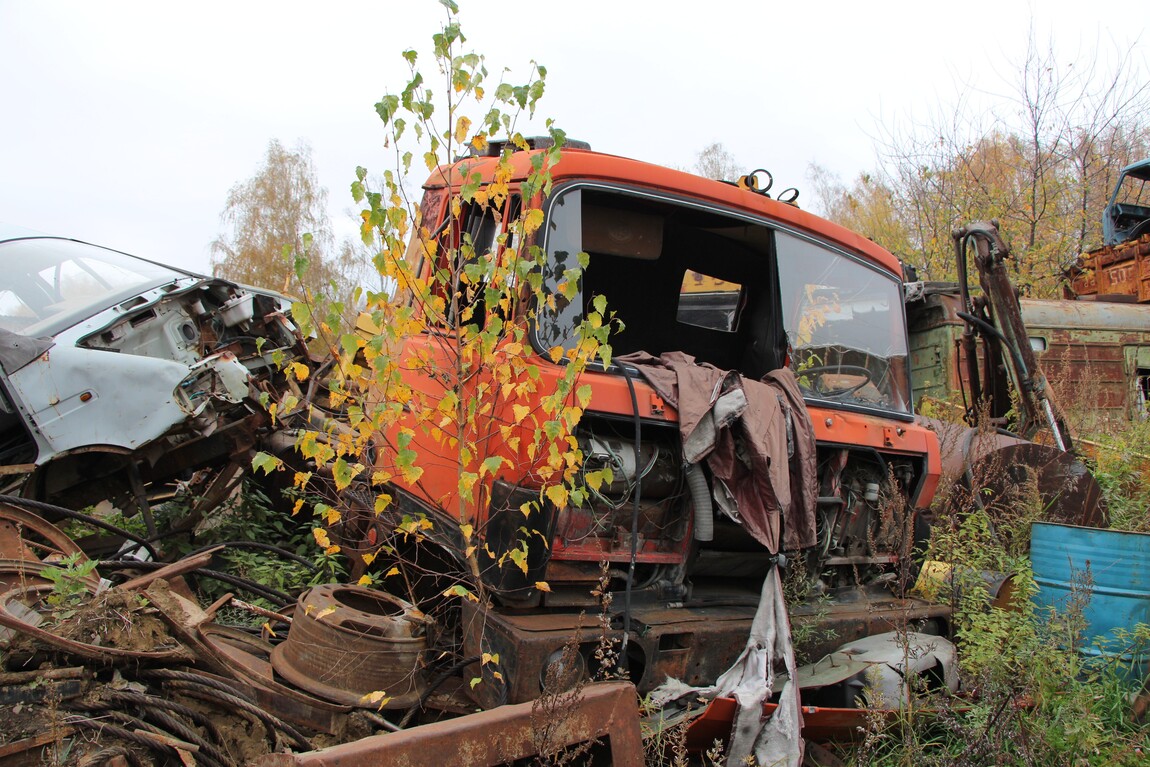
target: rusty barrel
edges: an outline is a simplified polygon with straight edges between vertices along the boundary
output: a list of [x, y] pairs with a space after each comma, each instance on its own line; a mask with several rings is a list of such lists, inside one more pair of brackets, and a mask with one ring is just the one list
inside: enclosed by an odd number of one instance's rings
[[1145, 647], [1133, 647], [1121, 638], [1124, 632], [1133, 632], [1138, 623], [1150, 624], [1150, 535], [1146, 534], [1050, 523], [1035, 523], [1032, 528], [1031, 557], [1035, 580], [1038, 587], [1034, 600], [1039, 607], [1048, 607], [1064, 614], [1080, 608], [1085, 625], [1082, 653], [1089, 657], [1121, 661], [1128, 670], [1129, 679], [1145, 679], [1150, 658]]
[[425, 689], [423, 664], [431, 621], [408, 602], [387, 593], [357, 586], [328, 584], [304, 592], [299, 598], [287, 639], [272, 651], [271, 658], [274, 671], [293, 684], [322, 698], [342, 704], [389, 708], [406, 708], [416, 703]]

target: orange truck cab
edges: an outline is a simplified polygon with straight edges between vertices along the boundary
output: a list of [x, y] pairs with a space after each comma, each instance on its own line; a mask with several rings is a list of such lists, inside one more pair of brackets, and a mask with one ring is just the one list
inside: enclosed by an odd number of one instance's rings
[[[544, 219], [533, 240], [545, 250], [544, 289], [558, 295], [564, 273], [580, 252], [590, 255], [575, 297], [536, 308], [529, 331], [544, 389], [566, 361], [552, 362], [551, 349], [570, 346], [594, 296], [602, 296], [623, 327], [609, 339], [615, 356], [609, 367], [592, 366], [579, 377], [592, 394], [575, 434], [586, 470], [610, 466], [613, 476], [582, 504], [558, 508], [548, 503], [526, 516], [521, 505], [541, 498], [526, 471], [504, 468], [487, 500], [464, 512], [482, 547], [482, 576], [493, 596], [487, 603], [464, 602], [459, 627], [463, 655], [494, 655], [473, 695], [485, 706], [537, 698], [547, 669], [577, 636], [579, 664], [591, 665], [600, 633], [628, 632], [625, 653], [630, 676], [643, 691], [673, 676], [693, 685], [712, 683], [744, 648], [765, 572], [784, 563], [802, 596], [820, 597], [819, 606], [792, 601], [792, 620], [824, 623], [822, 650], [889, 627], [887, 620], [945, 621], [940, 608], [904, 596], [906, 571], [939, 477], [938, 440], [913, 419], [900, 263], [888, 252], [862, 236], [754, 189], [594, 151], [575, 143], [565, 147], [552, 171], [553, 188], [547, 197], [521, 201], [517, 196], [540, 148], [513, 154], [508, 207], [541, 206]], [[791, 487], [792, 495], [810, 497], [814, 523], [801, 550], [786, 551], [790, 520], [783, 506], [779, 544], [766, 546], [718, 496], [724, 490], [739, 495], [746, 487], [722, 487], [704, 461], [700, 472], [686, 465], [679, 411], [630, 355], [644, 352], [654, 359], [675, 351], [689, 356], [701, 370], [734, 371], [747, 387], [786, 367], [801, 394], [796, 414], [779, 399], [782, 419], [748, 422], [747, 429], [781, 429], [784, 454], [766, 456], [771, 467], [792, 465], [803, 422], [811, 438], [814, 487]], [[447, 226], [451, 199], [466, 179], [493, 182], [496, 157], [471, 157], [435, 173], [424, 188], [423, 227], [459, 239], [466, 231], [476, 244], [495, 243], [500, 223], [490, 215], [457, 210], [458, 226]], [[419, 513], [459, 526], [457, 506], [444, 510], [442, 498], [458, 499], [456, 473], [431, 461], [418, 483], [394, 485], [397, 514]], [[529, 540], [527, 570], [499, 556]], [[604, 623], [595, 618], [603, 595], [591, 595], [601, 581], [613, 595]], [[437, 382], [410, 371], [412, 386], [434, 397]], [[431, 355], [440, 340], [430, 334], [409, 341]], [[414, 448], [434, 453], [436, 446], [417, 433]], [[750, 466], [737, 437], [732, 460]], [[693, 392], [693, 396], [713, 403], [723, 392]], [[508, 424], [517, 420], [510, 408], [493, 419]]]

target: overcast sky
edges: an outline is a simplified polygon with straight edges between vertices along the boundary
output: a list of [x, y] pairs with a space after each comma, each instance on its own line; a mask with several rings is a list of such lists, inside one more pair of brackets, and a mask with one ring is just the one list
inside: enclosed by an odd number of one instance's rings
[[[316, 2], [205, 0], [193, 3], [0, 0], [0, 221], [102, 244], [204, 272], [228, 189], [256, 172], [270, 139], [310, 144], [321, 182], [329, 191], [333, 224], [350, 231], [348, 188], [357, 164], [381, 172], [387, 163], [375, 101], [405, 84], [404, 48], [425, 49], [445, 14], [435, 0]], [[521, 79], [533, 58], [548, 67], [547, 92], [539, 111], [594, 149], [669, 165], [690, 166], [705, 145], [719, 140], [747, 169], [767, 167], [781, 185], [805, 187], [808, 163], [816, 162], [847, 180], [875, 166], [878, 125], [908, 125], [952, 104], [955, 93], [967, 87], [992, 96], [1008, 92], [1013, 63], [1021, 61], [1032, 24], [1041, 46], [1051, 41], [1064, 65], [1082, 67], [1132, 49], [1135, 63], [1146, 73], [1148, 0], [908, 2], [792, 2], [716, 0], [701, 3], [588, 0], [537, 3], [460, 0], [462, 30], [493, 72], [508, 66]]]

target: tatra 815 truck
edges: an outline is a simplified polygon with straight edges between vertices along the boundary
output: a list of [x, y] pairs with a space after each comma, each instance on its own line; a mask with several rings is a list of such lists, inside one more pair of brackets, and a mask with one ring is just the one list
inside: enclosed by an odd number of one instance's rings
[[[591, 394], [574, 434], [585, 471], [610, 467], [610, 476], [580, 503], [551, 504], [525, 460], [494, 426], [477, 440], [506, 454], [488, 495], [460, 511], [457, 473], [450, 461], [426, 461], [417, 481], [391, 483], [393, 520], [427, 519], [422, 571], [455, 568], [466, 576], [463, 549], [477, 546], [485, 598], [463, 601], [453, 631], [459, 657], [488, 659], [473, 693], [484, 707], [538, 697], [547, 670], [575, 640], [580, 650], [572, 665], [591, 667], [600, 632], [626, 637], [623, 664], [641, 692], [673, 677], [692, 685], [711, 684], [745, 646], [764, 576], [771, 567], [784, 567], [793, 622], [820, 628], [807, 634], [813, 659], [844, 642], [916, 620], [917, 631], [945, 631], [945, 609], [905, 597], [906, 575], [940, 476], [937, 435], [914, 418], [900, 262], [872, 241], [758, 189], [750, 176], [731, 184], [600, 152], [572, 141], [552, 169], [550, 194], [523, 198], [523, 185], [544, 147], [515, 152], [497, 179], [499, 145], [434, 172], [424, 188], [421, 231], [439, 246], [411, 248], [423, 277], [451, 267], [439, 260], [468, 242], [478, 255], [508, 242], [501, 230], [523, 209], [541, 209], [543, 222], [518, 246], [539, 245], [547, 256], [542, 272], [544, 299], [525, 317], [499, 317], [526, 325], [544, 396], [547, 381], [558, 379], [580, 322], [603, 303], [616, 320], [610, 364], [592, 363], [579, 377]], [[504, 211], [453, 201], [464, 185], [507, 183]], [[450, 328], [432, 328], [407, 340], [409, 355], [429, 360], [443, 354]], [[451, 396], [449, 385], [415, 364], [405, 375], [422, 397]], [[426, 457], [444, 449], [426, 430], [416, 429], [409, 448]], [[508, 406], [491, 414], [492, 425], [519, 425], [526, 411]], [[587, 257], [574, 289], [562, 283], [581, 253]], [[504, 556], [513, 548], [526, 552], [526, 562]]]

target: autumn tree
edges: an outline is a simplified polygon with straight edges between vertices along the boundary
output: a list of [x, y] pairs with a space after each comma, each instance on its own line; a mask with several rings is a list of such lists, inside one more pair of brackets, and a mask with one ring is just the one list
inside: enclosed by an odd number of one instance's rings
[[834, 174], [822, 166], [812, 163], [808, 169], [808, 177], [813, 187], [813, 195], [824, 216], [881, 244], [895, 254], [904, 254], [911, 250], [911, 239], [905, 227], [904, 218], [899, 208], [899, 202], [894, 190], [874, 174], [860, 174], [851, 188], [847, 188]]
[[[327, 192], [318, 182], [309, 147], [301, 142], [293, 149], [287, 149], [274, 138], [269, 143], [263, 163], [252, 177], [233, 186], [229, 192], [221, 218], [226, 230], [211, 244], [211, 264], [214, 275], [238, 282], [272, 289], [298, 296], [320, 292], [333, 296], [331, 284], [336, 283], [335, 296], [347, 291], [347, 282], [343, 279], [327, 212]], [[307, 269], [296, 272], [295, 262], [298, 257], [307, 260]]]
[[881, 167], [877, 172], [859, 175], [848, 187], [816, 166], [810, 171], [821, 210], [833, 220], [862, 232], [918, 267], [929, 280], [955, 278], [950, 231], [974, 219], [997, 219], [1013, 253], [1017, 282], [1035, 296], [1057, 295], [1063, 268], [1085, 250], [1101, 244], [1101, 212], [1121, 167], [1150, 153], [1150, 125], [1143, 116], [1150, 105], [1150, 88], [1128, 51], [1109, 71], [1094, 65], [1063, 67], [1051, 47], [1041, 48], [1032, 34], [1009, 93], [989, 109], [975, 107], [976, 94], [969, 89], [923, 124], [906, 127], [903, 123], [881, 126]]

